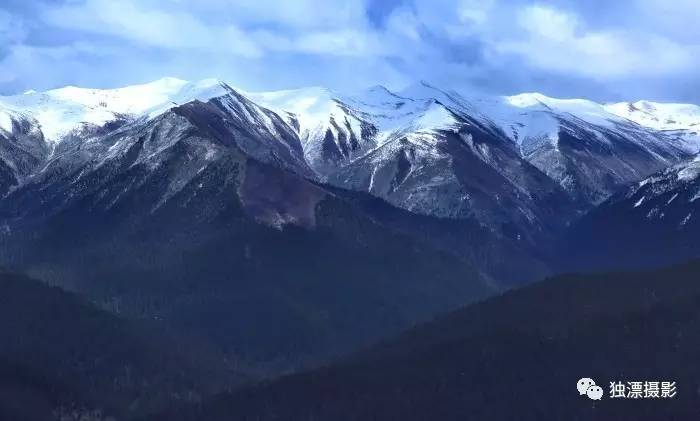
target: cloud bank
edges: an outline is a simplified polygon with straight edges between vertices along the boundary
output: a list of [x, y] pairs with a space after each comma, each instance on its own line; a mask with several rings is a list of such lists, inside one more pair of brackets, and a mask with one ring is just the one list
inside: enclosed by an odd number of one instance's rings
[[646, 99], [699, 102], [697, 67], [700, 63], [700, 3], [694, 0], [631, 0], [609, 1], [443, 0], [322, 0], [203, 0], [195, 2], [180, 0], [92, 0], [34, 1], [6, 0], [0, 7], [0, 94], [70, 85], [111, 87], [149, 81], [168, 75], [188, 79], [218, 77], [246, 89], [277, 89], [320, 84], [342, 90], [381, 84], [397, 89], [421, 79], [456, 88], [507, 94], [534, 90], [558, 97], [588, 97], [599, 100]]

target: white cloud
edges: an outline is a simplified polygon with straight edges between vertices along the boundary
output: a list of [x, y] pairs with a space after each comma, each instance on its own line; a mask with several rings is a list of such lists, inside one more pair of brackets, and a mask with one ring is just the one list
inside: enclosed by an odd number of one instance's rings
[[302, 36], [298, 39], [296, 44], [299, 51], [308, 53], [337, 55], [360, 56], [372, 56], [381, 55], [388, 52], [384, 47], [380, 38], [374, 34], [355, 30], [335, 30], [331, 31], [314, 32]]
[[387, 19], [385, 26], [388, 33], [402, 36], [414, 41], [420, 41], [421, 37], [420, 32], [422, 24], [421, 22], [413, 11], [407, 8], [398, 8], [391, 13]]
[[[536, 90], [552, 81], [554, 96], [571, 90], [571, 81], [601, 88], [642, 85], [639, 90], [664, 80], [698, 80], [693, 71], [700, 63], [700, 3], [696, 0], [623, 0], [604, 6], [566, 0], [473, 0], [399, 0], [395, 7], [375, 8], [379, 0], [68, 0], [44, 4], [36, 17], [25, 8], [16, 10], [20, 17], [0, 11], [0, 54], [6, 54], [0, 64], [0, 81], [22, 80], [31, 85], [59, 85], [67, 81], [117, 85], [169, 74], [186, 78], [214, 76], [264, 87], [269, 84], [296, 86], [306, 83], [319, 84], [330, 81], [371, 84], [426, 79], [454, 85], [476, 83], [510, 94], [522, 89]], [[14, 89], [12, 83], [4, 83], [0, 89]], [[120, 69], [103, 73], [100, 66]]]
[[366, 22], [366, 15], [367, 5], [365, 0], [345, 0], [341, 1], [323, 0], [200, 0], [196, 1], [188, 0], [140, 0], [140, 4], [158, 9], [175, 9], [190, 14], [209, 17], [216, 21], [234, 21], [238, 24], [258, 26], [263, 25], [273, 25], [296, 30], [333, 29], [341, 27], [356, 26], [363, 26]]
[[223, 25], [209, 25], [188, 14], [176, 11], [161, 9], [149, 9], [128, 0], [117, 2], [106, 0], [89, 0], [82, 5], [71, 5], [48, 9], [43, 16], [46, 21], [56, 26], [100, 34], [105, 34], [130, 40], [143, 45], [172, 49], [184, 49], [215, 50], [250, 57], [260, 56], [261, 52], [252, 40], [241, 30], [233, 24]]
[[487, 22], [495, 4], [495, 0], [460, 0], [457, 6], [457, 16], [459, 21], [464, 24], [471, 25], [482, 25]]
[[693, 64], [694, 60], [690, 50], [667, 39], [651, 33], [636, 33], [624, 30], [610, 31], [597, 31], [587, 30], [584, 24], [574, 15], [546, 6], [536, 5], [521, 9], [517, 23], [523, 32], [521, 37], [494, 40], [492, 45], [498, 53], [519, 55], [526, 63], [541, 69], [559, 72], [568, 72], [594, 78], [617, 78], [626, 76], [671, 75], [685, 71]]
[[[313, 0], [283, 1], [240, 0], [235, 2], [209, 1], [191, 3], [176, 1], [166, 4], [156, 1], [143, 1], [138, 3], [132, 0], [116, 2], [109, 0], [87, 0], [81, 3], [46, 9], [42, 18], [50, 24], [63, 28], [110, 36], [131, 41], [135, 44], [167, 49], [193, 50], [235, 54], [241, 56], [254, 58], [263, 56], [269, 52], [288, 52], [350, 56], [369, 56], [380, 55], [386, 52], [379, 34], [367, 23], [364, 3], [360, 1], [351, 1], [340, 3]], [[202, 10], [208, 11], [207, 20], [200, 20]]]
[[643, 22], [646, 30], [652, 32], [656, 32], [662, 35], [673, 38], [678, 41], [697, 45], [700, 41], [700, 1], [696, 0], [636, 0], [633, 16], [637, 22]]
[[298, 53], [334, 56], [367, 57], [381, 56], [388, 52], [380, 38], [373, 32], [368, 33], [350, 29], [344, 30], [319, 30], [303, 33], [299, 35], [288, 35], [278, 32], [264, 30], [256, 31], [250, 34], [251, 39], [255, 40], [258, 47], [268, 52]]
[[575, 16], [546, 7], [536, 5], [527, 7], [520, 12], [517, 24], [528, 31], [531, 36], [543, 39], [547, 39], [558, 42], [566, 42], [576, 37], [574, 33], [580, 23]]

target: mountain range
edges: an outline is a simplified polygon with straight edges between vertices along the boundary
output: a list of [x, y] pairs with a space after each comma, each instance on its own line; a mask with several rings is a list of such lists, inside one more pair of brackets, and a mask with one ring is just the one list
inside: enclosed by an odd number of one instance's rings
[[[305, 183], [369, 194], [409, 213], [464, 223], [472, 230], [482, 231], [485, 243], [508, 249], [513, 261], [527, 262], [526, 267], [546, 267], [557, 249], [555, 241], [570, 224], [630, 184], [691, 160], [700, 148], [700, 107], [686, 104], [666, 104], [644, 101], [604, 104], [579, 99], [561, 100], [534, 93], [504, 97], [467, 94], [444, 90], [422, 82], [395, 93], [380, 86], [347, 95], [320, 88], [258, 93], [244, 92], [216, 79], [191, 82], [167, 78], [150, 83], [112, 90], [100, 90], [71, 87], [0, 98], [0, 182], [5, 233], [18, 221], [41, 215], [46, 217], [93, 194], [91, 206], [107, 210], [120, 206], [130, 192], [143, 186], [143, 180], [126, 180], [123, 174], [139, 172], [146, 179], [159, 172], [159, 191], [151, 191], [148, 205], [152, 214], [210, 170], [242, 157], [292, 173]], [[260, 204], [253, 191], [239, 189], [244, 209], [257, 220], [269, 226], [295, 225], [311, 227], [314, 196], [291, 206]], [[458, 244], [451, 250], [493, 277], [515, 284], [542, 275], [541, 269], [515, 275], [502, 269], [502, 262], [478, 258], [472, 244]]]
[[168, 78], [146, 84], [108, 90], [71, 87], [0, 97], [0, 265], [74, 292], [104, 313], [129, 320], [146, 320], [179, 335], [198, 337], [226, 360], [261, 378], [313, 366], [369, 345], [429, 318], [563, 271], [659, 266], [697, 257], [695, 211], [698, 195], [700, 106], [642, 101], [603, 104], [581, 99], [557, 99], [534, 93], [506, 96], [486, 96], [444, 89], [423, 82], [394, 93], [381, 86], [347, 94], [316, 87], [272, 92], [245, 92], [216, 79], [191, 82]]

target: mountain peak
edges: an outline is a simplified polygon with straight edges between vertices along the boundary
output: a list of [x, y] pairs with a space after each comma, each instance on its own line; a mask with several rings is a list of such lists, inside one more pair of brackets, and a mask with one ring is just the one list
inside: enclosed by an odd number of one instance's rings
[[207, 79], [191, 82], [171, 77], [166, 77], [152, 82], [113, 89], [99, 89], [70, 86], [42, 92], [32, 91], [19, 95], [0, 97], [0, 106], [17, 111], [29, 113], [37, 119], [48, 142], [56, 143], [67, 133], [82, 124], [102, 125], [121, 116], [155, 115], [175, 106], [196, 100], [204, 101], [231, 93], [232, 89], [219, 79]]
[[633, 110], [637, 110], [642, 111], [648, 113], [656, 111], [656, 108], [654, 104], [648, 101], [644, 100], [640, 100], [632, 103], [630, 103], [630, 109]]
[[553, 99], [542, 94], [535, 92], [529, 92], [505, 97], [507, 102], [512, 105], [520, 107], [529, 107], [541, 105], [547, 106], [547, 103]]

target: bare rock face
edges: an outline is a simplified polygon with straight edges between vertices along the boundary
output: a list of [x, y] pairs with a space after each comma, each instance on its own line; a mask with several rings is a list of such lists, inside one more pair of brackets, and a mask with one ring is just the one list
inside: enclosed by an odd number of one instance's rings
[[328, 195], [323, 189], [297, 175], [272, 168], [262, 166], [254, 161], [248, 161], [239, 192], [241, 203], [244, 211], [257, 221], [281, 229], [286, 225], [294, 225], [312, 229], [316, 227], [316, 205]]

